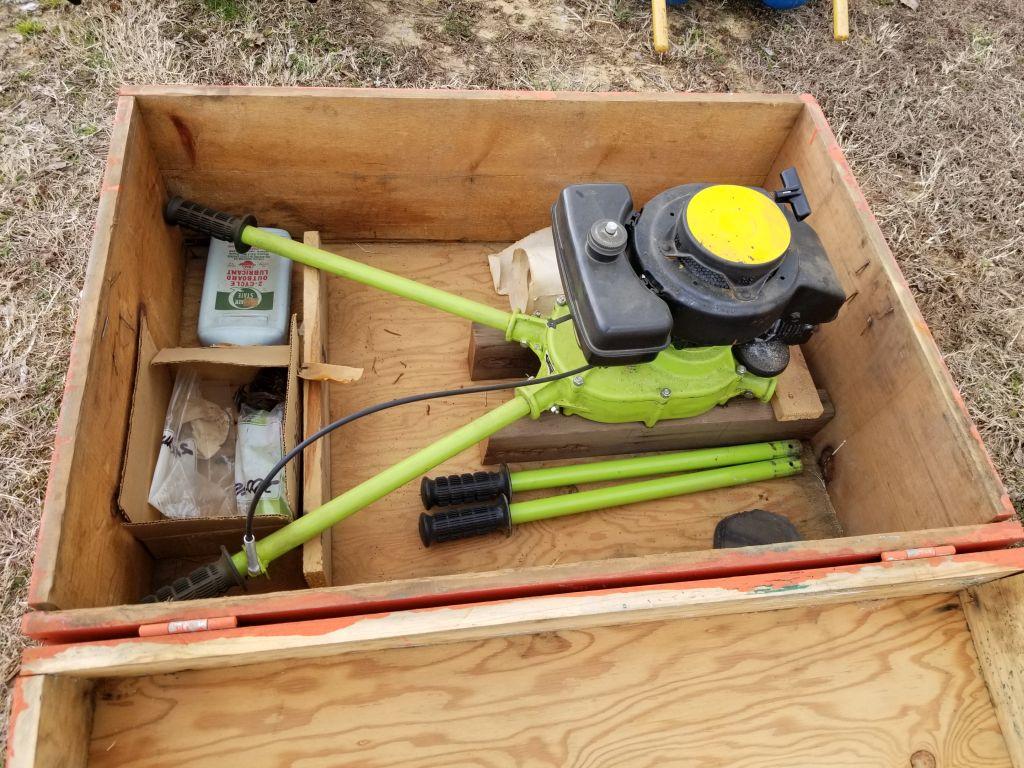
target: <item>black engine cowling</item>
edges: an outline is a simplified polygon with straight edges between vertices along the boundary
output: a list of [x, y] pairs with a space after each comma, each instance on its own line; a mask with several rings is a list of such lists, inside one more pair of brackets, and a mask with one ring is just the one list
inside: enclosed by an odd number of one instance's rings
[[574, 319], [578, 339], [588, 361], [597, 365], [622, 365], [650, 361], [671, 343], [678, 347], [733, 345], [738, 359], [758, 375], [775, 376], [788, 362], [788, 344], [804, 343], [818, 324], [833, 321], [846, 298], [816, 232], [801, 220], [811, 213], [794, 168], [783, 173], [784, 189], [773, 196], [763, 189], [724, 185], [686, 184], [660, 193], [635, 214], [629, 189], [620, 184], [584, 184], [565, 187], [552, 209], [553, 233], [560, 273]]

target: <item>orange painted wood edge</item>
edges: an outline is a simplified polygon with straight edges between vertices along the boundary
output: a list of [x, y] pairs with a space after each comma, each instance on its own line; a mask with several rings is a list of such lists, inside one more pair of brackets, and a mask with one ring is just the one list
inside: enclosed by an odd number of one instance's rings
[[[899, 569], [909, 562], [897, 560], [733, 577], [682, 582], [637, 585], [589, 591], [552, 594], [479, 603], [464, 603], [416, 609], [401, 613], [436, 615], [440, 617], [449, 611], [466, 609], [481, 605], [513, 605], [529, 601], [551, 601], [552, 608], [560, 601], [589, 596], [621, 595], [659, 591], [724, 590], [740, 596], [765, 596], [797, 590], [806, 585], [838, 575], [856, 574], [864, 568]], [[258, 638], [315, 637], [325, 636], [343, 629], [390, 616], [396, 612], [380, 612], [313, 620], [249, 626], [210, 632], [177, 634], [146, 638], [133, 637], [98, 641], [85, 646], [75, 643], [29, 647], [23, 652], [21, 676], [27, 677], [54, 672], [38, 672], [32, 668], [38, 662], [43, 669], [54, 666], [45, 662], [66, 657], [78, 657], [86, 646], [90, 650], [105, 651], [134, 647], [171, 646], [185, 646], [207, 640], [241, 640]], [[984, 566], [1004, 567], [1013, 570], [1024, 570], [1024, 549], [1006, 549], [940, 557], [910, 562], [929, 563], [937, 567], [950, 563], [974, 563]]]
[[[878, 562], [886, 548], [880, 541], [860, 546], [848, 539], [833, 539], [789, 545], [772, 545], [729, 550], [709, 550], [707, 560], [644, 570], [573, 574], [591, 564], [585, 563], [551, 566], [551, 578], [488, 586], [481, 577], [481, 586], [471, 589], [461, 586], [446, 589], [443, 577], [435, 581], [436, 591], [425, 592], [421, 578], [381, 585], [376, 590], [338, 587], [271, 593], [231, 610], [242, 626], [299, 621], [554, 594], [664, 583], [703, 582], [711, 578], [726, 579], [783, 571]], [[26, 636], [48, 643], [68, 643], [136, 636], [142, 624], [166, 623], [175, 620], [223, 617], [226, 612], [225, 600], [220, 599], [191, 603], [167, 603], [155, 614], [153, 605], [135, 621], [114, 622], [100, 609], [52, 612], [28, 612], [22, 619], [22, 631]], [[921, 532], [920, 540], [915, 542], [919, 547], [950, 545], [962, 553], [1002, 549], [1024, 541], [1024, 526], [1016, 521], [977, 526], [953, 535], [944, 529]]]
[[[811, 94], [803, 94], [799, 97], [805, 104], [815, 128], [811, 141], [820, 139], [852, 198], [857, 212], [868, 220], [870, 226], [875, 232], [880, 258], [885, 262], [888, 274], [909, 295], [913, 295], [903, 272], [883, 235], [876, 219], [817, 100]], [[996, 486], [1001, 492], [1000, 503], [1003, 509], [994, 521], [1009, 520], [1015, 516], [1016, 512], [997, 468], [968, 410], [961, 393], [916, 302], [912, 301], [907, 308], [927, 350], [964, 421]]]

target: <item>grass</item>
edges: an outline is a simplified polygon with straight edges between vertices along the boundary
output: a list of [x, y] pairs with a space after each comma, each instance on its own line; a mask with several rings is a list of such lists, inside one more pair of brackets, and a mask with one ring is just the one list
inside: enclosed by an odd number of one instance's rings
[[41, 22], [35, 19], [21, 19], [15, 23], [14, 30], [25, 37], [30, 37], [45, 32], [46, 28]]
[[[773, 13], [739, 0], [696, 0], [669, 12], [673, 50], [663, 57], [651, 56], [649, 14], [642, 3], [619, 0], [428, 0], [414, 4], [395, 0], [121, 0], [43, 3], [41, 11], [26, 19], [13, 3], [0, 3], [0, 26], [12, 40], [0, 63], [0, 214], [0, 381], [0, 577], [6, 597], [0, 611], [0, 658], [6, 678], [14, 674], [22, 643], [17, 631], [42, 503], [54, 430], [105, 159], [105, 129], [111, 124], [117, 88], [123, 83], [206, 83], [530, 89], [811, 92], [820, 100], [1018, 509], [1024, 500], [1024, 280], [1024, 181], [1019, 158], [1024, 142], [1024, 61], [1014, 46], [1024, 15], [1020, 0], [927, 0], [916, 14], [898, 2], [853, 3], [849, 43], [831, 41], [829, 0], [814, 0], [795, 12]], [[258, 34], [259, 45], [237, 44]]]

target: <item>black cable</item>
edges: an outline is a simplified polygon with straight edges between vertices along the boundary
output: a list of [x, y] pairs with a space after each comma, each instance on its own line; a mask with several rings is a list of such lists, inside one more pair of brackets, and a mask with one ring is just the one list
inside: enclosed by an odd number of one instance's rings
[[459, 395], [497, 391], [552, 382], [579, 374], [594, 367], [588, 364], [573, 370], [540, 378], [534, 378], [510, 382], [475, 386], [457, 389], [443, 390], [412, 395], [372, 405], [332, 422], [305, 439], [283, 456], [264, 478], [256, 490], [247, 512], [245, 531], [245, 541], [252, 541], [255, 511], [263, 494], [286, 464], [301, 453], [309, 445], [338, 428], [365, 416], [394, 407], [426, 400]]

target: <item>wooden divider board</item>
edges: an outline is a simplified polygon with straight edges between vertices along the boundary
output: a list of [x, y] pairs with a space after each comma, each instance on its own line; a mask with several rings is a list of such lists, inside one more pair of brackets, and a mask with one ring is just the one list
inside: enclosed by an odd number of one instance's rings
[[956, 595], [932, 595], [894, 600], [551, 631], [238, 667], [102, 680], [97, 683], [88, 767], [177, 765], [274, 764], [387, 766], [398, 765], [580, 765], [733, 766], [971, 766], [975, 768], [1010, 768], [1010, 762]]
[[[303, 352], [302, 366], [313, 365], [327, 361], [324, 337], [327, 329], [328, 318], [326, 278], [318, 269], [302, 266], [303, 318], [302, 336]], [[302, 510], [305, 514], [318, 507], [330, 498], [330, 460], [330, 434], [311, 444], [303, 453]], [[331, 556], [332, 532], [328, 530], [303, 544], [303, 573], [309, 587], [331, 586]], [[326, 381], [303, 381], [303, 438], [309, 436], [330, 422], [330, 384]], [[307, 231], [303, 237], [304, 244], [318, 248], [322, 246], [319, 232]]]
[[[654, 554], [709, 549], [715, 524], [724, 515], [758, 507], [786, 514], [808, 540], [840, 535], [822, 482], [809, 456], [806, 471], [800, 476], [519, 526], [509, 539], [493, 536], [425, 549], [417, 534], [417, 519], [422, 510], [417, 483], [410, 483], [336, 526], [334, 558], [334, 584], [346, 584]], [[393, 397], [462, 385], [470, 381], [466, 361], [469, 324], [464, 320], [333, 276], [328, 281], [329, 307], [328, 361], [363, 367], [362, 380], [332, 390], [332, 413], [345, 413]], [[349, 424], [335, 438], [331, 454], [333, 495], [344, 491], [505, 401], [510, 395], [500, 392], [457, 397], [405, 406]], [[505, 300], [494, 293], [485, 256], [500, 246], [484, 243], [359, 243], [327, 247], [342, 254], [500, 308]], [[437, 469], [434, 475], [480, 469], [482, 449], [470, 449]]]

